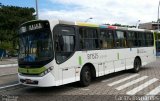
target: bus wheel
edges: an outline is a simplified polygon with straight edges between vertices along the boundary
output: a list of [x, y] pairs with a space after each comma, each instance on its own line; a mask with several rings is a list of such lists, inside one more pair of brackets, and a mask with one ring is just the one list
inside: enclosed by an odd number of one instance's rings
[[141, 66], [141, 62], [139, 58], [135, 58], [134, 63], [134, 68], [131, 70], [135, 73], [139, 72]]
[[91, 72], [89, 67], [85, 66], [85, 68], [84, 66], [81, 72], [80, 78], [80, 82], [81, 86], [85, 87], [89, 85], [91, 81]]

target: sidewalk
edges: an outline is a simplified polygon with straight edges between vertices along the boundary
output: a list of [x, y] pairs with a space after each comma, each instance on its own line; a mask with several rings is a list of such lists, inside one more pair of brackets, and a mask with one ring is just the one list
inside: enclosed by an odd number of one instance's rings
[[3, 67], [9, 67], [18, 66], [17, 59], [18, 58], [4, 58], [6, 59], [2, 59], [2, 62], [0, 59], [0, 68]]
[[18, 67], [8, 67], [6, 68], [0, 68], [0, 76], [12, 74], [14, 74], [18, 73]]
[[4, 60], [3, 58], [1, 62], [0, 60], [0, 76], [4, 75], [13, 74], [18, 72], [18, 68], [16, 67], [18, 67], [17, 58], [4, 58]]

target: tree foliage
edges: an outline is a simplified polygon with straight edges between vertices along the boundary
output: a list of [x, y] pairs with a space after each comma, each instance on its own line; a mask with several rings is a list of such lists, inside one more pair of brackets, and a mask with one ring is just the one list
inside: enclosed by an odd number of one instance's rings
[[35, 15], [34, 17], [33, 14], [35, 11], [35, 9], [33, 8], [28, 8], [12, 6], [8, 6], [2, 5], [0, 2], [0, 49], [3, 49], [11, 51], [12, 50], [16, 48], [17, 46], [17, 39], [15, 38], [17, 35], [17, 30], [20, 24], [24, 23], [25, 22], [30, 20], [34, 20], [35, 19]]

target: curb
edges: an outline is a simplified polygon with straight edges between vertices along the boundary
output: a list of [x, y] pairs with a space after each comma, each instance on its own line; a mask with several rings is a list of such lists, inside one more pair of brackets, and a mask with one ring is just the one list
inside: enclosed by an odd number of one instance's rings
[[12, 75], [17, 75], [19, 73], [11, 73], [9, 74], [4, 74], [0, 75], [0, 77]]
[[0, 68], [7, 67], [11, 67], [18, 66], [18, 64], [8, 64], [6, 65], [0, 65]]
[[15, 83], [17, 84], [13, 84], [0, 87], [0, 90], [8, 88], [18, 86], [22, 84], [19, 83]]

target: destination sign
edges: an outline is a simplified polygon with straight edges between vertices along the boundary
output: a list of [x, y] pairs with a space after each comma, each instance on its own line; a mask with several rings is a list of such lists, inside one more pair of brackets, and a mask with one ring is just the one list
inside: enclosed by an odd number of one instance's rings
[[38, 24], [29, 25], [29, 30], [32, 30], [41, 29], [42, 27], [41, 23], [36, 23]]
[[46, 21], [41, 22], [43, 21], [39, 22], [41, 21], [37, 22], [30, 22], [21, 26], [19, 30], [19, 33], [24, 33], [30, 31], [36, 30], [44, 28], [49, 28], [49, 23]]

